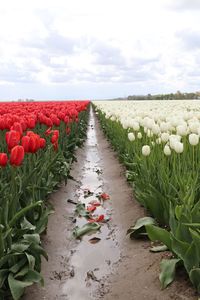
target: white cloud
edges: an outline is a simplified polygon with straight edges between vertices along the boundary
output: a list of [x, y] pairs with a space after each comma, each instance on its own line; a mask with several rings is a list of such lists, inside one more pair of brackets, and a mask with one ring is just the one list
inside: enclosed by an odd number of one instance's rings
[[[0, 79], [1, 91], [0, 98], [22, 97], [21, 90], [32, 98], [54, 98], [57, 90], [62, 98], [83, 97], [97, 98], [106, 97], [106, 92], [109, 97], [122, 96], [135, 93], [146, 94], [146, 93], [169, 92], [179, 90], [199, 90], [199, 73], [195, 71], [200, 67], [200, 47], [199, 40], [200, 34], [198, 30], [200, 23], [198, 10], [200, 6], [199, 1], [145, 0], [138, 1], [134, 0], [73, 0], [36, 0], [32, 1], [22, 0], [8, 0], [1, 3], [0, 12]], [[10, 85], [13, 89], [7, 89]]]

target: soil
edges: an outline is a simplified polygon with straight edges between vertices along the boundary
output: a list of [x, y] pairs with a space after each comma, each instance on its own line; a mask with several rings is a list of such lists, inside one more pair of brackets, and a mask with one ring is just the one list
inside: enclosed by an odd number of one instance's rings
[[[77, 150], [77, 162], [73, 164], [71, 174], [76, 180], [69, 180], [66, 186], [60, 187], [58, 191], [51, 195], [50, 202], [54, 205], [55, 213], [49, 219], [47, 234], [42, 237], [43, 245], [49, 256], [49, 261], [42, 260], [42, 271], [45, 281], [45, 288], [35, 285], [27, 289], [23, 300], [40, 300], [44, 299], [53, 300], [90, 300], [94, 299], [117, 300], [139, 300], [145, 299], [156, 300], [161, 299], [192, 300], [198, 298], [185, 273], [179, 272], [175, 282], [162, 292], [158, 277], [160, 260], [167, 253], [153, 253], [149, 252], [150, 242], [146, 240], [131, 240], [126, 235], [127, 229], [140, 217], [145, 215], [144, 209], [134, 200], [131, 186], [126, 181], [123, 166], [119, 164], [116, 153], [114, 153], [109, 143], [103, 135], [96, 117], [91, 110], [87, 139], [83, 148]], [[98, 207], [94, 213], [107, 215], [107, 222], [103, 223], [99, 231], [90, 235], [86, 235], [80, 240], [73, 239], [72, 233], [75, 226], [81, 226], [86, 223], [85, 219], [74, 215], [75, 206], [72, 202], [81, 201], [87, 205], [91, 200], [97, 199], [97, 194], [105, 193], [110, 194], [110, 199], [103, 202], [102, 206]], [[100, 239], [97, 243], [90, 243], [89, 240], [96, 237]]]

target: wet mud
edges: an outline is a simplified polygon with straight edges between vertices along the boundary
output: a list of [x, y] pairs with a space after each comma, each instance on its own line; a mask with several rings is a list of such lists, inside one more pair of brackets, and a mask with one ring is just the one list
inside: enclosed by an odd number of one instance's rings
[[[54, 205], [55, 213], [49, 219], [47, 233], [43, 238], [43, 244], [49, 256], [49, 262], [43, 260], [42, 271], [45, 281], [45, 287], [35, 285], [27, 289], [23, 299], [27, 300], [54, 299], [77, 300], [104, 299], [108, 300], [161, 299], [175, 299], [179, 300], [190, 299], [198, 299], [185, 274], [179, 274], [176, 281], [165, 290], [161, 291], [158, 277], [159, 271], [159, 262], [164, 254], [154, 254], [149, 252], [150, 241], [132, 241], [126, 235], [127, 228], [135, 222], [137, 218], [144, 216], [145, 212], [133, 198], [132, 190], [125, 180], [124, 169], [119, 163], [116, 155], [100, 129], [99, 124], [91, 109], [87, 138], [83, 148], [77, 150], [77, 162], [73, 164], [71, 175], [77, 180], [68, 182], [67, 186], [63, 186], [51, 196], [50, 202]], [[91, 235], [85, 235], [79, 240], [74, 239], [72, 233], [75, 226], [81, 226], [87, 223], [86, 218], [74, 216], [75, 205], [79, 200], [87, 206], [91, 200], [97, 200], [97, 195], [105, 192], [110, 195], [110, 200], [103, 201], [101, 206], [97, 207], [94, 214], [98, 215], [102, 214], [106, 216], [106, 222], [102, 223], [101, 229]], [[99, 242], [92, 244], [89, 240], [93, 238], [98, 238]]]

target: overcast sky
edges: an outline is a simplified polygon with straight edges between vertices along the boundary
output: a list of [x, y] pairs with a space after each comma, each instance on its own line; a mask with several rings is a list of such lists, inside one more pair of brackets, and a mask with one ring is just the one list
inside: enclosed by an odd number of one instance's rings
[[23, 98], [46, 99], [96, 99], [118, 97], [133, 94], [161, 93], [181, 91], [200, 91], [200, 0], [81, 0], [36, 0], [32, 1], [22, 0], [7, 0], [1, 2], [0, 9], [0, 99], [14, 99]]

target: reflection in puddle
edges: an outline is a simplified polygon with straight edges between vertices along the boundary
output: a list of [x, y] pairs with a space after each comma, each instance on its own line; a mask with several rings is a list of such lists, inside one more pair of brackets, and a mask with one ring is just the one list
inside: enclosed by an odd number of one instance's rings
[[[112, 264], [118, 261], [120, 257], [120, 251], [116, 243], [113, 229], [111, 224], [109, 222], [102, 224], [100, 231], [92, 234], [83, 236], [79, 244], [76, 246], [75, 251], [71, 258], [71, 265], [74, 269], [74, 277], [68, 280], [63, 287], [63, 294], [67, 294], [69, 300], [78, 300], [76, 299], [87, 300], [94, 298], [90, 295], [98, 286], [101, 280], [104, 277], [110, 273]], [[102, 190], [103, 182], [101, 173], [96, 172], [96, 170], [101, 170], [100, 157], [98, 150], [98, 139], [96, 135], [93, 111], [91, 109], [89, 125], [87, 136], [87, 141], [85, 146], [86, 156], [81, 176], [82, 186], [76, 191], [76, 195], [78, 195], [78, 200], [87, 205], [92, 200], [96, 199], [95, 194], [106, 192]], [[106, 216], [110, 216], [111, 212], [111, 207], [109, 210], [109, 200], [105, 205], [103, 204], [95, 210], [95, 215], [103, 214]], [[82, 217], [78, 217], [77, 220], [76, 225], [81, 226], [88, 222]], [[89, 189], [94, 194], [84, 199], [84, 189]], [[92, 237], [97, 237], [101, 239], [98, 243], [92, 245], [89, 241]]]

